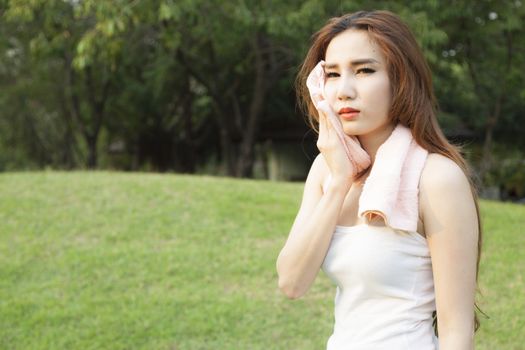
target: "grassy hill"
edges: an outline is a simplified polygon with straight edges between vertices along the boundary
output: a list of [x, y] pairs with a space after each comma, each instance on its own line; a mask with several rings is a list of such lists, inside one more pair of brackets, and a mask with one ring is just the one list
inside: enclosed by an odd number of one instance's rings
[[[302, 184], [280, 183], [191, 176], [93, 172], [59, 173], [58, 172], [0, 174], [0, 349], [323, 349], [332, 330], [334, 286], [322, 272], [305, 298], [289, 301], [278, 291], [275, 260], [286, 239], [302, 193]], [[525, 207], [492, 202], [482, 202], [485, 231], [480, 280], [484, 297], [478, 296], [480, 306], [491, 318], [481, 317], [482, 327], [477, 336], [477, 349], [521, 349], [524, 326]]]

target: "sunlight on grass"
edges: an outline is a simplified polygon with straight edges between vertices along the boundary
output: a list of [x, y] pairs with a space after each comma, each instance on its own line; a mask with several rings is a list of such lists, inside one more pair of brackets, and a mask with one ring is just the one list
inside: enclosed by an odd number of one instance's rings
[[[302, 184], [268, 182], [193, 176], [96, 172], [90, 173], [41, 172], [0, 174], [0, 349], [323, 349], [332, 329], [334, 288], [324, 274], [320, 273], [313, 287], [303, 299], [289, 301], [278, 291], [275, 260], [286, 239], [302, 193]], [[479, 304], [491, 319], [481, 316], [482, 326], [477, 336], [476, 349], [519, 349], [525, 325], [523, 289], [525, 207], [492, 202], [482, 202], [485, 232], [480, 281], [483, 297], [478, 296]]]

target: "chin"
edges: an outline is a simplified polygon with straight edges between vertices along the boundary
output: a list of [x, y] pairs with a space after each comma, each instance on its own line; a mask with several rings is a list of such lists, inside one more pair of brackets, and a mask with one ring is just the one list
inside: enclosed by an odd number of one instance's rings
[[346, 135], [351, 136], [358, 136], [362, 134], [362, 133], [359, 129], [354, 126], [351, 126], [347, 124], [345, 126], [343, 123], [343, 130]]

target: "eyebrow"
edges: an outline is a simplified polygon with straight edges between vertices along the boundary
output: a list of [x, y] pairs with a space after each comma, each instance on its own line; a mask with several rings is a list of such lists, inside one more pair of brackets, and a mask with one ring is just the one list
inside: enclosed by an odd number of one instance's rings
[[[357, 66], [365, 64], [377, 64], [380, 62], [376, 60], [371, 58], [366, 58], [368, 59], [359, 59], [352, 61], [351, 61], [350, 65], [353, 66]], [[327, 63], [325, 66], [326, 69], [330, 69], [337, 68], [338, 66], [338, 64], [334, 63]]]

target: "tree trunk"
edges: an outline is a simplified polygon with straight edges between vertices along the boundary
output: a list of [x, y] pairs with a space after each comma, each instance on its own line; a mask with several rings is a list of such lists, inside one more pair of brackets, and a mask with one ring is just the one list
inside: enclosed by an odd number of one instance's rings
[[229, 176], [234, 176], [235, 174], [234, 157], [233, 146], [229, 132], [226, 128], [222, 127], [220, 130], [220, 143], [221, 147], [220, 154], [222, 160], [225, 173]]
[[184, 163], [184, 172], [195, 173], [196, 168], [195, 159], [195, 144], [193, 135], [192, 114], [193, 95], [191, 91], [190, 86], [189, 75], [186, 75], [184, 85], [184, 96], [183, 100], [182, 107], [184, 135]]
[[75, 148], [74, 131], [73, 118], [70, 111], [68, 107], [67, 98], [67, 94], [68, 81], [67, 74], [66, 72], [65, 82], [62, 86], [58, 97], [59, 99], [62, 112], [62, 116], [65, 123], [65, 130], [63, 138], [63, 148], [61, 158], [62, 163], [66, 169], [72, 169], [74, 166], [74, 156], [73, 156]]
[[[74, 138], [74, 132], [71, 124], [71, 117], [66, 109], [62, 112], [65, 114], [66, 124], [66, 128], [64, 137], [63, 141], [64, 143], [64, 147], [62, 155], [62, 162], [66, 169], [72, 169], [74, 166], [74, 158], [73, 156], [75, 147]], [[65, 104], [65, 100], [61, 103]]]
[[109, 78], [104, 82], [100, 96], [96, 98], [96, 89], [92, 69], [88, 66], [85, 70], [85, 82], [88, 97], [87, 102], [91, 110], [90, 118], [92, 128], [87, 127], [90, 123], [85, 122], [81, 115], [80, 99], [78, 95], [75, 91], [75, 86], [77, 77], [74, 70], [71, 65], [71, 60], [66, 58], [67, 70], [67, 80], [69, 91], [69, 96], [71, 100], [71, 115], [80, 129], [82, 135], [88, 147], [87, 167], [90, 169], [96, 169], [98, 161], [97, 147], [98, 139], [104, 117], [106, 104], [109, 94], [110, 86], [110, 82]]
[[253, 174], [254, 152], [254, 147], [256, 135], [265, 98], [268, 84], [265, 69], [266, 63], [262, 54], [262, 40], [259, 34], [256, 34], [253, 44], [255, 71], [255, 78], [253, 86], [253, 90], [248, 117], [244, 132], [242, 134], [242, 141], [240, 147], [240, 152], [236, 166], [236, 177], [251, 177]]
[[480, 170], [480, 179], [485, 183], [488, 174], [491, 170], [493, 165], [492, 154], [493, 138], [493, 134], [501, 113], [501, 107], [503, 96], [500, 94], [495, 104], [493, 113], [488, 117], [485, 129], [485, 135], [484, 139], [483, 148], [482, 158]]
[[97, 167], [97, 145], [100, 132], [105, 115], [105, 109], [107, 100], [109, 95], [110, 85], [110, 78], [107, 78], [102, 84], [100, 94], [98, 97], [95, 85], [93, 73], [91, 66], [86, 66], [86, 83], [88, 99], [88, 102], [91, 108], [91, 118], [93, 122], [92, 132], [86, 138], [89, 147], [88, 166], [91, 170]]
[[98, 135], [98, 133], [96, 136], [92, 136], [86, 137], [86, 141], [88, 146], [88, 150], [87, 167], [90, 169], [96, 169], [98, 161], [97, 145]]

